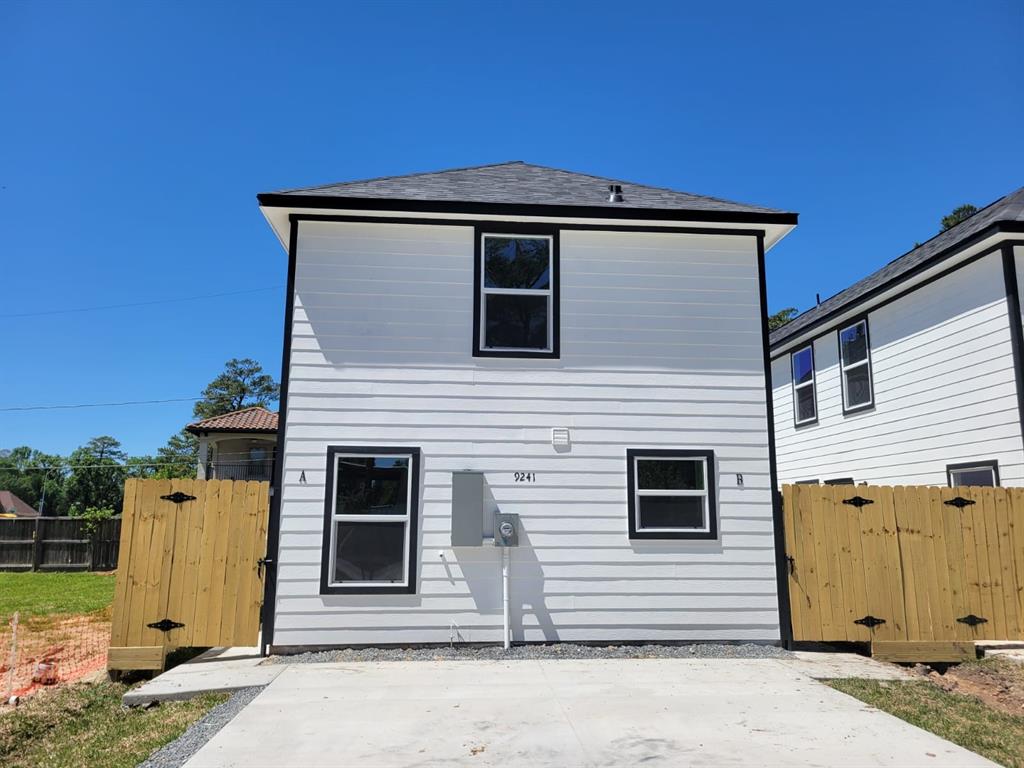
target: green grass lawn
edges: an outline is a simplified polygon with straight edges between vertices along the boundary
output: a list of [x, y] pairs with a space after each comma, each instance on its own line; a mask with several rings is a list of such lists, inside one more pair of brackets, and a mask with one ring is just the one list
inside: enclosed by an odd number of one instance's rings
[[157, 748], [173, 740], [217, 703], [226, 700], [227, 695], [209, 695], [183, 702], [168, 702], [149, 709], [122, 709], [121, 698], [128, 686], [104, 682], [95, 684], [80, 684], [41, 692], [25, 701], [12, 711], [0, 712], [0, 764], [6, 768], [67, 768], [82, 766], [93, 768], [133, 768]]
[[6, 617], [18, 610], [24, 618], [57, 614], [77, 614], [92, 613], [109, 607], [112, 603], [115, 585], [114, 574], [80, 573], [20, 573], [0, 572], [0, 617]]
[[1024, 768], [1024, 717], [1007, 714], [988, 706], [977, 698], [948, 692], [927, 681], [896, 682], [859, 679], [839, 679], [826, 682], [832, 687], [996, 762], [1014, 768]]

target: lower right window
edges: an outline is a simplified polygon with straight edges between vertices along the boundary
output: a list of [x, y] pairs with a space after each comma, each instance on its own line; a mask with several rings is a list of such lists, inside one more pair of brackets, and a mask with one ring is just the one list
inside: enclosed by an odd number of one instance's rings
[[628, 449], [627, 454], [627, 475], [629, 518], [629, 534], [631, 539], [717, 539], [717, 526], [714, 452], [702, 450]]
[[947, 479], [950, 487], [974, 486], [993, 487], [1000, 485], [997, 460], [983, 460], [980, 461], [947, 465]]

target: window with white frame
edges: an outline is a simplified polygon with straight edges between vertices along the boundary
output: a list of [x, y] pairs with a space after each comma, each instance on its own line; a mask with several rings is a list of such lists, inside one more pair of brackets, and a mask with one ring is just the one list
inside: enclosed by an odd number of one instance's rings
[[328, 451], [324, 537], [321, 582], [321, 593], [414, 593], [419, 450], [414, 448], [364, 448], [330, 447]]
[[978, 486], [985, 487], [995, 487], [1000, 485], [997, 460], [984, 460], [980, 461], [947, 465], [947, 479], [950, 487]]
[[474, 354], [479, 356], [532, 357], [558, 357], [558, 337], [557, 266], [555, 235], [479, 233], [479, 262], [476, 268], [478, 300]]
[[813, 424], [817, 419], [813, 346], [809, 345], [791, 354], [795, 425]]
[[657, 450], [629, 449], [627, 453], [629, 533], [631, 539], [717, 539], [714, 455], [712, 451], [694, 450]]
[[867, 407], [873, 405], [873, 387], [870, 354], [870, 345], [867, 319], [864, 318], [839, 330], [839, 341], [844, 413]]

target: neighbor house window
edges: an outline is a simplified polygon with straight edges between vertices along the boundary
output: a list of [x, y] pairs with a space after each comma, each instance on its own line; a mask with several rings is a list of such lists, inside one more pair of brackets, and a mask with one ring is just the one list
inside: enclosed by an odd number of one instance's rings
[[329, 447], [328, 452], [324, 536], [321, 572], [321, 593], [414, 593], [418, 486], [419, 448], [365, 448]]
[[477, 321], [475, 325], [474, 355], [510, 357], [558, 357], [558, 332], [557, 241], [556, 234], [513, 234], [478, 232], [478, 250], [476, 270], [476, 289]]
[[809, 345], [798, 351], [791, 354], [795, 424], [799, 426], [814, 423], [817, 419], [813, 347]]
[[631, 539], [716, 539], [717, 533], [714, 455], [712, 451], [685, 450], [636, 450], [627, 450], [629, 533]]
[[947, 465], [947, 478], [950, 487], [967, 486], [979, 486], [994, 487], [1000, 484], [997, 460], [985, 460], [958, 464]]
[[841, 478], [827, 479], [822, 482], [826, 485], [854, 485], [854, 479], [850, 477]]
[[840, 358], [844, 413], [871, 406], [873, 402], [873, 387], [870, 357], [870, 347], [867, 318], [865, 318], [841, 329], [839, 333]]

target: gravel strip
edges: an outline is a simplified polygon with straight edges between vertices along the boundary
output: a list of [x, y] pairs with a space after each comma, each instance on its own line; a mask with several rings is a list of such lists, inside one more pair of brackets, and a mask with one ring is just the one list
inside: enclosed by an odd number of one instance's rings
[[214, 707], [203, 717], [194, 723], [177, 739], [158, 749], [136, 768], [178, 768], [186, 762], [237, 714], [261, 692], [265, 686], [259, 686], [242, 689], [234, 692], [228, 700]]
[[366, 648], [333, 650], [269, 657], [263, 664], [323, 663], [328, 662], [430, 661], [453, 660], [523, 660], [546, 659], [621, 659], [644, 658], [779, 658], [790, 657], [790, 653], [776, 646], [752, 644], [624, 645], [595, 646], [566, 643], [513, 646], [508, 652], [497, 646], [473, 646], [402, 648]]

